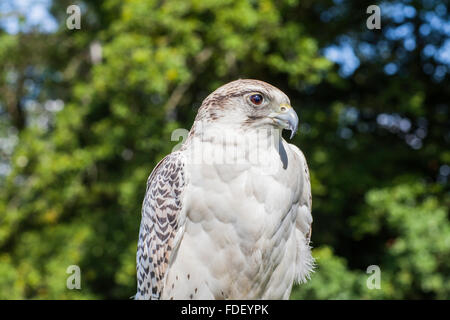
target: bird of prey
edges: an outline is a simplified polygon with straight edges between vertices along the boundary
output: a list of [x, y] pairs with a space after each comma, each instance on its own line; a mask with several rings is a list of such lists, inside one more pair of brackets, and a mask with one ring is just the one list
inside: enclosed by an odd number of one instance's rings
[[279, 89], [265, 82], [251, 79], [240, 79], [224, 85], [210, 94], [201, 105], [189, 134], [179, 149], [173, 152], [160, 161], [149, 176], [143, 205], [137, 252], [137, 290], [136, 299], [288, 299], [294, 282], [306, 282], [314, 266], [310, 245], [312, 217], [311, 212], [312, 201], [309, 173], [304, 155], [297, 147], [286, 142], [281, 136], [281, 130], [286, 129], [291, 130], [291, 139], [297, 130], [298, 118], [287, 96]]

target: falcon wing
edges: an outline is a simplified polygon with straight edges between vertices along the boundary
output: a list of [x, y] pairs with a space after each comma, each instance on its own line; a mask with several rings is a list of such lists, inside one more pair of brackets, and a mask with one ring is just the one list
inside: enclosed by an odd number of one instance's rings
[[164, 288], [164, 284], [168, 266], [178, 247], [184, 231], [185, 216], [182, 205], [182, 197], [186, 182], [184, 167], [184, 159], [178, 151], [167, 156], [158, 163], [148, 178], [146, 194], [143, 203], [140, 229], [137, 252], [137, 290], [136, 299], [159, 299]]
[[299, 181], [301, 190], [297, 214], [296, 225], [297, 250], [296, 271], [296, 282], [302, 283], [309, 279], [309, 275], [314, 267], [314, 260], [311, 255], [310, 246], [310, 240], [311, 236], [313, 219], [311, 214], [312, 206], [312, 202], [311, 187], [309, 171], [305, 157], [299, 148], [294, 145], [288, 144], [298, 157], [299, 164], [303, 171], [300, 172]]

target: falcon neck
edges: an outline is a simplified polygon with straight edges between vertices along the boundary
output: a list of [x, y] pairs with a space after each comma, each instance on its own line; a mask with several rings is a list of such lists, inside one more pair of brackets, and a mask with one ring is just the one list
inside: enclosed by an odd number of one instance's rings
[[187, 154], [191, 158], [192, 163], [237, 164], [247, 163], [255, 165], [261, 164], [265, 165], [266, 161], [272, 159], [279, 159], [283, 149], [283, 145], [280, 130], [272, 128], [233, 128], [233, 129], [208, 126], [209, 127], [202, 127], [200, 131], [198, 127], [193, 127], [183, 147]]
[[185, 143], [187, 145], [194, 142], [207, 143], [218, 145], [227, 145], [231, 144], [236, 146], [243, 146], [247, 144], [257, 145], [261, 144], [266, 145], [266, 148], [273, 146], [278, 147], [282, 138], [280, 129], [271, 126], [259, 127], [245, 127], [241, 125], [232, 125], [228, 124], [195, 122], [190, 131]]

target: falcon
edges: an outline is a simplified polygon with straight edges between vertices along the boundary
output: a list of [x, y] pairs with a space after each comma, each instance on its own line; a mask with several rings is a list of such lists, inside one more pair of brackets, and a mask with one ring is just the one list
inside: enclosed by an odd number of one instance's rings
[[137, 299], [289, 299], [293, 284], [307, 281], [314, 267], [310, 244], [312, 218], [311, 211], [312, 201], [309, 173], [305, 157], [298, 147], [285, 141], [280, 134], [283, 129], [291, 130], [291, 138], [297, 132], [298, 116], [290, 104], [289, 98], [279, 89], [265, 82], [251, 79], [240, 79], [224, 85], [213, 92], [205, 99], [199, 109], [193, 125], [181, 147], [171, 153], [160, 161], [149, 176], [143, 205], [137, 251]]

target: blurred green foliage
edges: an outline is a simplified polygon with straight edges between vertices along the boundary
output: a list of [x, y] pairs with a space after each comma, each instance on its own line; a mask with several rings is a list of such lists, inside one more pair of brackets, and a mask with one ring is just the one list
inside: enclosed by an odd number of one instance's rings
[[[171, 131], [180, 127], [189, 129], [202, 99], [220, 85], [238, 78], [257, 78], [276, 85], [288, 94], [300, 117], [301, 128], [293, 143], [301, 147], [310, 164], [313, 195], [313, 244], [318, 266], [309, 283], [293, 288], [292, 299], [450, 299], [450, 239], [448, 175], [450, 159], [449, 104], [450, 98], [449, 63], [424, 53], [428, 44], [438, 48], [450, 39], [445, 27], [429, 35], [422, 31], [430, 13], [449, 22], [449, 10], [438, 1], [386, 1], [386, 5], [398, 6], [397, 10], [416, 13], [401, 16], [399, 11], [384, 11], [381, 30], [368, 30], [365, 25], [367, 8], [372, 1], [296, 1], [186, 0], [156, 1], [137, 0], [77, 1], [82, 10], [81, 30], [69, 30], [65, 27], [66, 9], [71, 1], [53, 1], [51, 9], [60, 26], [54, 33], [44, 33], [37, 29], [12, 35], [0, 30], [0, 299], [54, 299], [127, 298], [135, 294], [135, 257], [141, 206], [147, 177], [154, 166], [179, 141], [171, 141]], [[353, 49], [359, 65], [351, 72], [325, 58], [326, 49], [348, 43]], [[78, 264], [81, 269], [81, 290], [68, 290], [66, 268]], [[381, 289], [368, 289], [366, 268], [377, 264], [381, 271]], [[411, 25], [415, 46], [407, 45], [405, 38], [392, 36], [396, 28]], [[101, 62], [93, 56], [101, 45]], [[393, 74], [386, 65], [393, 63], [397, 69]]]

